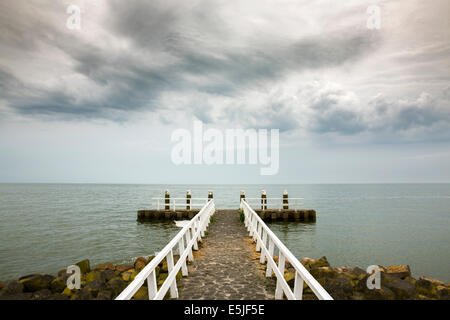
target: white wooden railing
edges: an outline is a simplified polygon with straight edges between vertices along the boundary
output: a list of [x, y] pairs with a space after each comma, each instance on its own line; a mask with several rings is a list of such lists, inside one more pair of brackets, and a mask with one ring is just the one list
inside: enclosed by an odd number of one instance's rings
[[[159, 197], [155, 197], [151, 199], [153, 200], [153, 205], [159, 210], [164, 207], [168, 205], [170, 206], [171, 210], [175, 211], [176, 207], [183, 208], [185, 209], [188, 205], [192, 209], [195, 207], [202, 207], [207, 203], [209, 199], [205, 198], [169, 198], [169, 203], [166, 203], [167, 198]], [[190, 203], [188, 203], [188, 200], [190, 200]]]
[[[138, 273], [133, 281], [117, 296], [115, 300], [130, 300], [143, 284], [147, 280], [148, 290], [148, 295], [150, 300], [162, 300], [170, 287], [170, 298], [178, 298], [178, 291], [176, 281], [176, 276], [181, 268], [183, 277], [188, 275], [188, 270], [186, 262], [186, 257], [189, 261], [193, 261], [193, 255], [192, 250], [198, 250], [198, 243], [205, 235], [205, 231], [209, 224], [210, 218], [215, 213], [215, 204], [211, 198], [203, 207], [182, 229], [145, 267], [142, 271]], [[168, 275], [158, 291], [157, 285], [156, 272], [156, 267], [166, 258], [167, 262], [168, 270]], [[174, 250], [178, 246], [179, 258], [176, 264], [174, 264]]]
[[[245, 201], [250, 205], [255, 207], [256, 208], [261, 208], [261, 205], [262, 206], [268, 209], [279, 209], [281, 210], [284, 206], [288, 206], [290, 210], [291, 209], [299, 209], [302, 204], [304, 204], [300, 201], [304, 199], [304, 198], [273, 198], [274, 197], [268, 198], [260, 198], [262, 197], [257, 198], [245, 197]], [[288, 203], [283, 203], [284, 200], [288, 200]]]
[[[256, 251], [261, 252], [260, 263], [263, 264], [267, 258], [266, 277], [271, 277], [273, 272], [277, 278], [275, 295], [275, 299], [282, 299], [284, 294], [289, 300], [302, 300], [304, 281], [320, 300], [334, 300], [314, 277], [310, 274], [300, 262], [270, 229], [245, 200], [241, 200], [240, 208], [244, 211], [245, 219], [244, 223], [250, 235], [256, 243]], [[287, 259], [295, 270], [294, 292], [293, 292], [284, 278], [285, 264]], [[273, 258], [275, 246], [279, 250], [278, 266]]]

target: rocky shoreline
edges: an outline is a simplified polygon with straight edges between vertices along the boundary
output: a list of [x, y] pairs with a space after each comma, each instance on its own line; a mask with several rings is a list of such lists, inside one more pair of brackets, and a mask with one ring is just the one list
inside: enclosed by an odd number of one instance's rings
[[[398, 300], [437, 299], [450, 300], [449, 294], [450, 284], [434, 279], [423, 277], [415, 280], [411, 275], [410, 269], [408, 265], [380, 267], [381, 272], [381, 289], [368, 290], [366, 283], [369, 276], [366, 271], [358, 267], [351, 268], [346, 266], [335, 268], [331, 267], [326, 258], [326, 256], [318, 259], [305, 258], [300, 261], [305, 267], [330, 294], [336, 300]], [[66, 283], [69, 276], [64, 268], [56, 276], [47, 274], [33, 274], [24, 276], [5, 284], [0, 281], [0, 300], [113, 300], [155, 256], [137, 258], [133, 264], [117, 265], [110, 263], [101, 264], [91, 268], [89, 260], [84, 260], [77, 263], [81, 271], [81, 288], [72, 290], [67, 287]], [[167, 263], [164, 259], [156, 269], [158, 288], [162, 285], [168, 274]], [[285, 279], [292, 288], [295, 277], [295, 270], [286, 262]], [[146, 283], [138, 290], [133, 299], [142, 300], [148, 299]], [[305, 284], [303, 296], [304, 299], [315, 299], [314, 293]], [[181, 279], [181, 271], [177, 275], [177, 279]], [[261, 269], [265, 270], [266, 265], [261, 265]], [[180, 256], [175, 255], [175, 263]]]

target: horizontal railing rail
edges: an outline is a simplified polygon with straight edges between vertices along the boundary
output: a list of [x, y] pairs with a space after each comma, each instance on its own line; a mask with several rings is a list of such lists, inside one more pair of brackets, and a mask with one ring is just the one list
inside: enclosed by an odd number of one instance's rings
[[170, 199], [168, 203], [165, 201], [168, 199], [161, 197], [154, 197], [156, 198], [152, 198], [153, 202], [153, 204], [157, 209], [158, 210], [163, 209], [167, 206], [168, 206], [172, 209], [171, 210], [175, 211], [177, 207], [180, 209], [184, 208], [185, 210], [188, 205], [191, 209], [195, 207], [200, 208], [204, 206], [210, 199], [206, 198], [185, 198], [187, 197], [179, 198], [167, 198]]
[[[302, 300], [304, 281], [308, 286], [320, 300], [334, 300], [320, 284], [271, 230], [245, 200], [241, 200], [240, 208], [243, 210], [245, 218], [244, 223], [250, 235], [256, 243], [256, 251], [261, 252], [260, 259], [261, 265], [267, 261], [266, 277], [271, 277], [273, 272], [277, 278], [275, 295], [275, 299], [283, 299], [283, 293], [289, 300]], [[286, 259], [295, 270], [294, 290], [292, 291], [284, 277]], [[278, 258], [278, 266], [274, 261], [274, 249], [278, 248], [279, 253]]]
[[[147, 281], [148, 293], [149, 300], [162, 300], [170, 288], [170, 298], [178, 298], [178, 292], [176, 280], [177, 273], [181, 270], [183, 276], [188, 276], [188, 270], [186, 260], [193, 261], [193, 250], [198, 250], [198, 242], [201, 242], [207, 228], [210, 222], [210, 217], [215, 213], [215, 204], [211, 198], [203, 207], [177, 234], [136, 276], [134, 280], [114, 299], [117, 300], [128, 300], [132, 298], [137, 291], [141, 288], [145, 281]], [[165, 258], [167, 262], [168, 275], [158, 290], [157, 286], [156, 273], [156, 268]], [[174, 264], [174, 250], [178, 246], [179, 257], [178, 261]]]
[[290, 209], [299, 209], [303, 202], [300, 201], [305, 199], [303, 198], [275, 198], [271, 197], [265, 198], [258, 197], [258, 198], [249, 197], [245, 197], [245, 201], [256, 208], [267, 209], [280, 209], [287, 207]]

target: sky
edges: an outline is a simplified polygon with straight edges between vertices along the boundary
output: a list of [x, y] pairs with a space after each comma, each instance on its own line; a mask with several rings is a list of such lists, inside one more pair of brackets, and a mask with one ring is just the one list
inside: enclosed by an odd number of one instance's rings
[[[193, 184], [202, 183], [256, 183], [261, 184], [322, 183], [446, 182], [450, 182], [450, 5], [448, 0], [331, 1], [273, 0], [121, 1], [1, 0], [0, 5], [0, 182], [125, 183]], [[170, 136], [177, 128], [192, 130], [194, 121], [202, 121], [206, 129], [279, 129], [279, 169], [276, 175], [260, 175], [260, 165], [176, 164], [170, 159], [174, 144]], [[379, 7], [380, 29], [367, 28], [368, 6]], [[80, 8], [80, 29], [69, 28], [67, 24], [74, 12], [66, 12], [71, 4]]]

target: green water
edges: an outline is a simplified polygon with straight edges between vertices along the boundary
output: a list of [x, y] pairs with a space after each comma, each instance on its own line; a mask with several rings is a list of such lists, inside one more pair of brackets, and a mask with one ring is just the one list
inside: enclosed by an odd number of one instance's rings
[[0, 280], [9, 280], [26, 274], [40, 272], [53, 273], [82, 259], [89, 258], [92, 264], [107, 262], [119, 263], [131, 261], [138, 256], [152, 254], [162, 248], [178, 230], [171, 222], [145, 223], [136, 223], [136, 210], [151, 207], [151, 197], [162, 197], [164, 189], [170, 189], [172, 196], [183, 197], [187, 189], [191, 190], [194, 197], [206, 197], [208, 190], [213, 190], [217, 208], [237, 208], [240, 190], [245, 190], [248, 197], [257, 197], [261, 189], [265, 189], [270, 197], [280, 197], [284, 188], [288, 189], [290, 197], [304, 197], [303, 207], [317, 209], [317, 223], [270, 223], [270, 227], [298, 258], [326, 256], [333, 266], [345, 265], [365, 267], [374, 264], [409, 264], [414, 276], [426, 275], [450, 282], [450, 184], [385, 184], [311, 185], [101, 185], [91, 184], [0, 184]]

